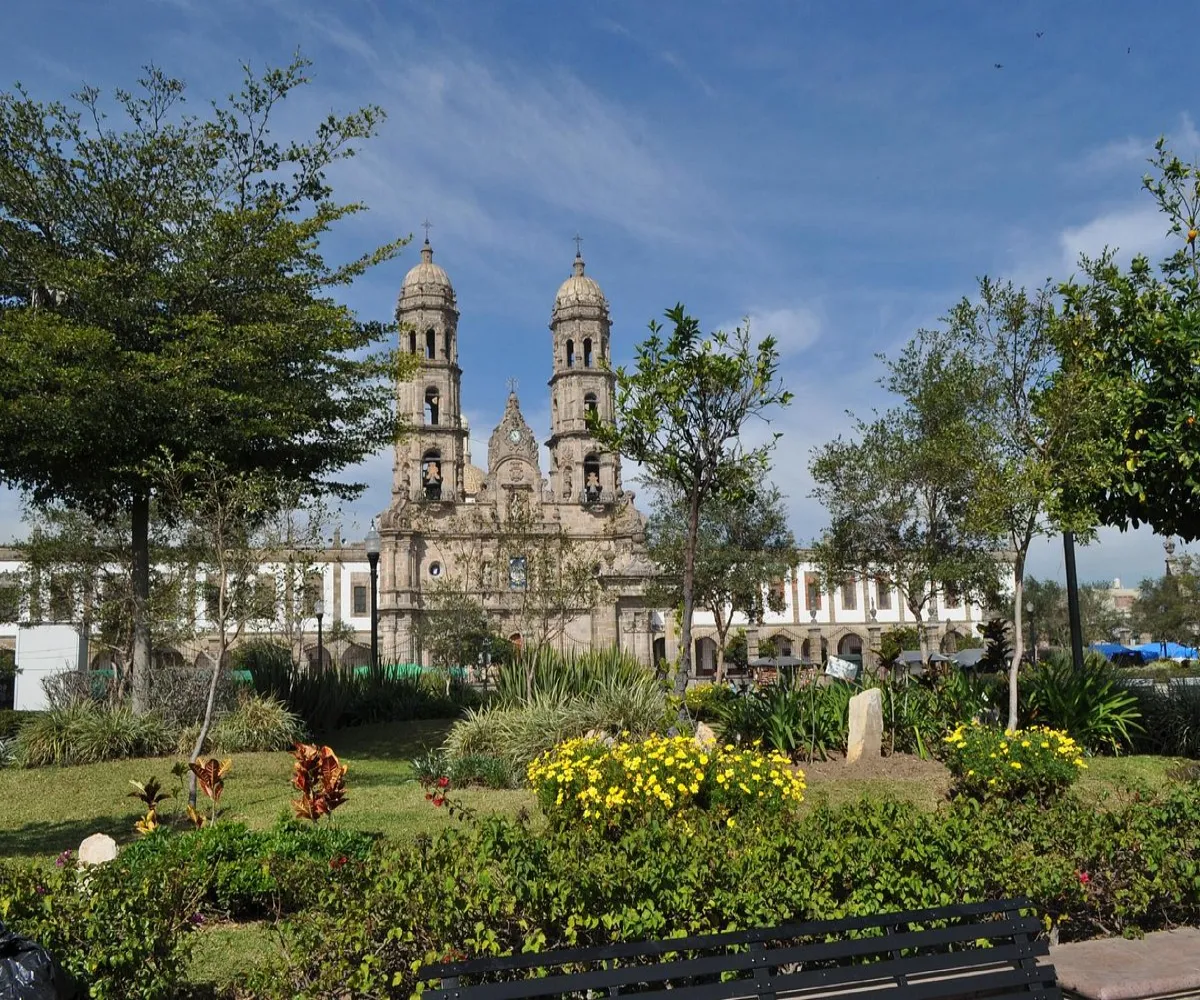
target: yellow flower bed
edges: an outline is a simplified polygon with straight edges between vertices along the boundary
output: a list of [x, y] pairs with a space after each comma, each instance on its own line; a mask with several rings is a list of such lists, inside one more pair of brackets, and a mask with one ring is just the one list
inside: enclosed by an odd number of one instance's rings
[[1033, 727], [1023, 730], [1002, 730], [975, 722], [969, 725], [961, 724], [944, 739], [948, 747], [947, 762], [959, 791], [981, 798], [1022, 796], [1031, 793], [1043, 798], [1070, 786], [1086, 766], [1081, 748], [1067, 733], [1045, 727]]
[[751, 808], [777, 812], [795, 807], [803, 798], [805, 783], [802, 775], [781, 752], [764, 753], [757, 747], [741, 749], [728, 745], [711, 749], [700, 748], [691, 737], [652, 737], [640, 742], [618, 741], [611, 747], [595, 739], [569, 740], [529, 764], [528, 778], [546, 815], [555, 823], [582, 822], [617, 828], [652, 818], [670, 817], [694, 808], [711, 810], [732, 826], [738, 813]]

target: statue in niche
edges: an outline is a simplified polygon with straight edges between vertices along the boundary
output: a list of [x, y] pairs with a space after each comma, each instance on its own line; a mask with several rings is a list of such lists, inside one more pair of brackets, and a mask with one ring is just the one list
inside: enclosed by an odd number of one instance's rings
[[574, 490], [573, 483], [573, 474], [571, 466], [568, 465], [564, 471], [564, 487], [563, 491], [564, 497], [569, 498], [573, 495]]

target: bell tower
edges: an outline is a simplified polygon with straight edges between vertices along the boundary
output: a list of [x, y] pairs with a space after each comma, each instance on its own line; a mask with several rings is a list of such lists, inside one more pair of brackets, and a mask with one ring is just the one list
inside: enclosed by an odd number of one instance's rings
[[411, 381], [400, 383], [397, 392], [398, 411], [413, 430], [396, 444], [393, 489], [394, 503], [410, 500], [462, 500], [464, 474], [469, 434], [462, 416], [460, 392], [461, 370], [458, 365], [457, 334], [458, 313], [455, 293], [446, 271], [434, 262], [427, 231], [420, 262], [405, 275], [396, 310], [401, 352], [418, 356], [420, 368]]
[[550, 490], [558, 502], [593, 503], [612, 502], [621, 491], [619, 456], [602, 450], [587, 428], [587, 413], [594, 412], [604, 421], [614, 420], [613, 401], [615, 378], [610, 368], [610, 340], [611, 322], [608, 304], [597, 282], [585, 274], [585, 264], [579, 249], [580, 238], [576, 236], [577, 250], [571, 275], [563, 282], [556, 296], [550, 324], [552, 335], [553, 373], [548, 383], [551, 389], [551, 435], [547, 443], [551, 455]]

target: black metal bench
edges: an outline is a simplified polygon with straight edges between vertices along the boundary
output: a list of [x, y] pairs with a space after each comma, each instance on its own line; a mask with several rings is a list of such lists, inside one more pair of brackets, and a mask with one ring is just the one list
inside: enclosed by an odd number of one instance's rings
[[522, 1000], [549, 997], [613, 997], [637, 994], [641, 1000], [728, 1000], [852, 996], [854, 1000], [942, 1000], [973, 998], [1060, 1000], [1054, 968], [1037, 960], [1048, 953], [1048, 945], [1035, 937], [1041, 926], [1026, 898], [706, 935], [447, 962], [427, 966], [418, 974], [422, 982], [440, 982], [440, 988], [424, 990], [423, 1000]]

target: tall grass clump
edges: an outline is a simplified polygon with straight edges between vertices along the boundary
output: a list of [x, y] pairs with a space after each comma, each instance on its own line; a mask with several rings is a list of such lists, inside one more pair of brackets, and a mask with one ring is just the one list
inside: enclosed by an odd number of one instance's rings
[[127, 706], [109, 707], [83, 702], [65, 708], [53, 709], [39, 714], [24, 725], [15, 738], [14, 755], [19, 764], [26, 767], [85, 764], [125, 758], [156, 756], [172, 752], [176, 744], [176, 732], [156, 714], [137, 715]]
[[[234, 708], [218, 717], [211, 728], [202, 752], [224, 755], [251, 752], [267, 752], [288, 749], [308, 736], [302, 719], [275, 698], [249, 695], [242, 698]], [[182, 730], [178, 740], [179, 753], [191, 754], [201, 725], [196, 723]]]
[[1200, 759], [1200, 686], [1174, 679], [1162, 687], [1151, 685], [1130, 689], [1142, 714], [1143, 730], [1134, 737], [1134, 747], [1137, 752]]
[[1075, 670], [1069, 655], [1052, 652], [1021, 676], [1022, 716], [1027, 722], [1066, 732], [1085, 748], [1094, 753], [1118, 753], [1131, 747], [1133, 739], [1143, 728], [1138, 700], [1106, 658], [1092, 652], [1085, 657], [1082, 670]]
[[450, 732], [445, 748], [449, 761], [469, 757], [498, 759], [521, 774], [531, 761], [558, 744], [594, 732], [610, 734], [627, 733], [638, 739], [663, 731], [672, 723], [666, 694], [651, 672], [630, 655], [615, 649], [566, 654], [543, 648], [523, 651], [499, 671], [495, 705], [470, 712]]

